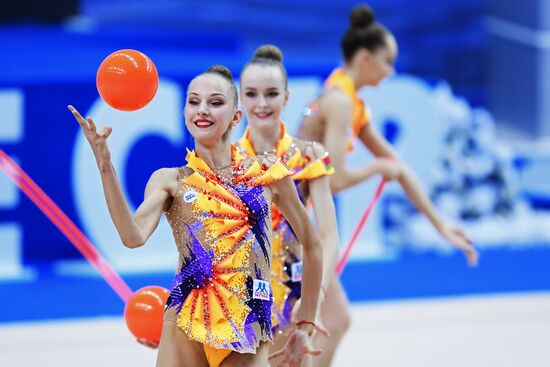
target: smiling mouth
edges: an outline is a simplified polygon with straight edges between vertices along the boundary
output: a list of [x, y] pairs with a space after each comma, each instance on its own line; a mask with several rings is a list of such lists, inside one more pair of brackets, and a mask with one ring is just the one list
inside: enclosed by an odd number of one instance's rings
[[199, 128], [207, 128], [213, 125], [214, 123], [210, 121], [201, 119], [199, 120], [194, 121], [195, 126], [196, 126]]
[[271, 117], [273, 113], [271, 112], [260, 112], [262, 113], [257, 113], [253, 114], [258, 118], [261, 119], [265, 119]]

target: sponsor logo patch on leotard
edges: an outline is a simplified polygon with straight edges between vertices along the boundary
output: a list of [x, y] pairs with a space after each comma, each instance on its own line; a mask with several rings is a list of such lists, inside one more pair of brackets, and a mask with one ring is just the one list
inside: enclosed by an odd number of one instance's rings
[[184, 200], [186, 203], [190, 203], [194, 202], [197, 198], [197, 194], [194, 191], [190, 190], [184, 193]]
[[270, 300], [270, 283], [262, 280], [257, 279], [253, 279], [253, 298], [268, 301]]
[[291, 265], [291, 280], [294, 282], [301, 282], [302, 280], [302, 262], [300, 261], [301, 262], [296, 262]]

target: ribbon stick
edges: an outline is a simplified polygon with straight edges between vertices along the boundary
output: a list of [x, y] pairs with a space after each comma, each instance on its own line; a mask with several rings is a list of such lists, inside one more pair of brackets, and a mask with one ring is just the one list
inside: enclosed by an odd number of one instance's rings
[[384, 187], [386, 183], [386, 179], [382, 179], [377, 188], [373, 197], [367, 207], [365, 211], [359, 221], [354, 231], [350, 240], [346, 246], [344, 251], [336, 266], [336, 274], [339, 275], [342, 273], [350, 255], [352, 249], [356, 243], [363, 228], [366, 223], [369, 216], [371, 212], [375, 205], [378, 201], [381, 196]]
[[7, 175], [18, 187], [46, 216], [67, 238], [101, 275], [104, 279], [125, 303], [133, 293], [128, 286], [110, 265], [98, 251], [90, 241], [67, 216], [47, 195], [4, 151], [0, 149], [0, 167]]

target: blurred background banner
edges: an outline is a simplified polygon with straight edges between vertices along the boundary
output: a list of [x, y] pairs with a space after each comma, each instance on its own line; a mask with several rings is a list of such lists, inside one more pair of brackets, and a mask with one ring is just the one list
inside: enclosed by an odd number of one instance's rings
[[[380, 22], [392, 30], [399, 44], [398, 73], [377, 88], [360, 92], [372, 112], [374, 125], [393, 143], [401, 158], [415, 170], [440, 211], [447, 219], [461, 223], [482, 253], [480, 267], [468, 270], [464, 258], [441, 240], [426, 220], [417, 213], [396, 184], [389, 185], [368, 223], [342, 279], [352, 301], [544, 290], [550, 289], [550, 278], [545, 271], [550, 258], [550, 126], [550, 5], [545, 1], [527, 2], [520, 9], [515, 1], [400, 0], [391, 2], [376, 0], [370, 2]], [[133, 209], [141, 202], [146, 181], [157, 168], [183, 166], [187, 148], [192, 148], [192, 140], [184, 126], [182, 114], [186, 86], [192, 77], [214, 63], [227, 65], [236, 76], [258, 46], [270, 42], [282, 48], [289, 76], [290, 100], [284, 119], [294, 133], [304, 106], [320, 92], [323, 79], [341, 62], [339, 41], [348, 24], [348, 15], [355, 2], [316, 0], [264, 2], [260, 1], [93, 0], [44, 2], [25, 0], [6, 3], [0, 18], [0, 148], [16, 160], [92, 241], [134, 289], [151, 283], [169, 287], [176, 266], [176, 249], [165, 219], [146, 247], [134, 251], [123, 247], [109, 218], [95, 162], [86, 140], [66, 106], [72, 103], [80, 112], [114, 128], [109, 141], [119, 178]], [[122, 304], [69, 242], [0, 171], [0, 293], [16, 295], [12, 301], [0, 305], [0, 322], [122, 314]], [[102, 60], [113, 51], [126, 48], [137, 49], [148, 55], [156, 64], [161, 80], [156, 98], [144, 109], [130, 113], [116, 111], [100, 101], [95, 85], [95, 74]], [[336, 196], [342, 243], [346, 243], [375, 189], [377, 179]], [[372, 157], [359, 148], [347, 159], [350, 166], [366, 164]], [[81, 304], [66, 295], [83, 291], [95, 301]], [[245, 122], [234, 131], [234, 139], [244, 132]], [[34, 306], [38, 296], [44, 307]]]

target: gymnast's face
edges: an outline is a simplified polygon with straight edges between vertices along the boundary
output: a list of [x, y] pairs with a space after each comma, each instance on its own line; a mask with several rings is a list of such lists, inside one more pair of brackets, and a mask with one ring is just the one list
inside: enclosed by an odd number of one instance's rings
[[239, 122], [242, 116], [242, 112], [237, 109], [235, 100], [230, 83], [221, 76], [213, 74], [203, 74], [195, 78], [189, 85], [184, 112], [184, 116], [187, 128], [194, 138], [199, 142], [205, 145], [212, 145], [224, 139], [230, 139], [230, 135], [231, 127]]
[[385, 78], [395, 73], [394, 65], [397, 55], [398, 50], [396, 41], [392, 34], [387, 34], [386, 37], [384, 46], [379, 48], [374, 52], [370, 52], [365, 49], [363, 58], [362, 67], [364, 79], [363, 81], [364, 85], [376, 86]]
[[289, 92], [288, 92], [283, 74], [279, 67], [273, 65], [257, 64], [250, 64], [243, 72], [241, 78], [240, 91], [242, 103], [249, 123], [259, 128], [271, 129], [278, 128], [281, 120], [281, 114], [288, 101]]

